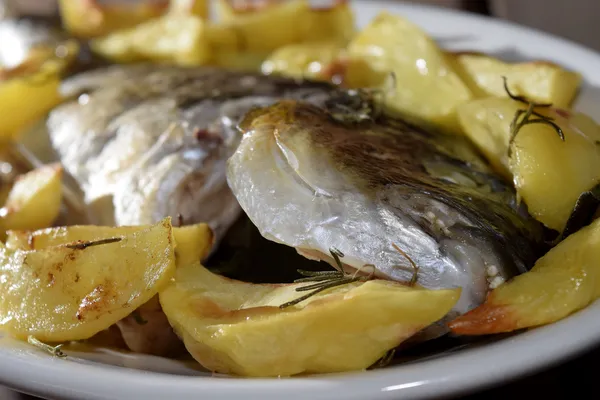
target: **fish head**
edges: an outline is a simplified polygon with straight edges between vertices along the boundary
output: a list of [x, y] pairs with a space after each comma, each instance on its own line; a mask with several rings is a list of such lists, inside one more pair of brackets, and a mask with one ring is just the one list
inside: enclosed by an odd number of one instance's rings
[[[535, 258], [535, 244], [540, 238], [541, 229], [515, 207], [513, 190], [490, 172], [472, 149], [459, 138], [425, 130], [401, 120], [383, 115], [372, 118], [345, 118], [330, 108], [287, 99], [271, 106], [251, 111], [240, 125], [243, 135], [240, 145], [228, 161], [227, 174], [229, 185], [242, 208], [265, 238], [294, 248], [307, 258], [326, 261], [348, 273], [373, 274], [377, 277], [410, 283], [416, 278], [417, 284], [432, 289], [462, 287], [462, 295], [455, 309], [455, 313], [464, 313], [482, 302], [493, 283], [527, 270]], [[340, 266], [335, 261], [334, 253], [342, 255]]]

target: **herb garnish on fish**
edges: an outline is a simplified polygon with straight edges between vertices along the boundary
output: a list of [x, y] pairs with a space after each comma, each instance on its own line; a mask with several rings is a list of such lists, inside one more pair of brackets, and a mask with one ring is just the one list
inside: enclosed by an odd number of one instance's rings
[[[295, 290], [301, 292], [315, 289], [313, 291], [303, 296], [289, 302], [285, 303], [280, 306], [281, 309], [297, 304], [324, 290], [335, 287], [359, 281], [365, 281], [371, 279], [372, 273], [367, 276], [356, 276], [361, 270], [357, 270], [353, 275], [346, 274], [340, 259], [345, 256], [339, 249], [331, 248], [330, 253], [339, 271], [313, 271], [297, 270], [305, 278], [296, 279], [294, 283], [309, 282], [318, 282], [311, 285], [300, 287]], [[413, 274], [408, 284], [411, 287], [415, 285], [418, 279], [418, 274], [419, 268], [413, 260], [402, 250], [396, 244], [392, 244], [395, 250], [401, 254], [410, 262], [411, 266], [409, 267]], [[369, 267], [375, 270], [376, 266], [372, 264], [365, 264], [363, 268]], [[400, 269], [404, 269], [407, 267], [401, 266], [395, 266]]]
[[350, 275], [346, 273], [340, 260], [340, 257], [344, 257], [343, 253], [337, 249], [331, 247], [330, 253], [339, 269], [338, 271], [312, 271], [298, 270], [299, 273], [306, 277], [295, 280], [294, 283], [307, 282], [317, 282], [310, 285], [297, 288], [296, 291], [301, 292], [311, 290], [313, 291], [296, 299], [280, 305], [280, 310], [301, 302], [327, 289], [355, 282], [368, 280], [371, 276], [362, 276]]

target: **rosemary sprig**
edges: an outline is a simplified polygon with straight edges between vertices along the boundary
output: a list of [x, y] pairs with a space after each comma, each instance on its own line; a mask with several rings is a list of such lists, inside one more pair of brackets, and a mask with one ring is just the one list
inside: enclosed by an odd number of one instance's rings
[[386, 355], [383, 356], [371, 366], [367, 369], [371, 369], [382, 368], [388, 366], [392, 361], [394, 357], [396, 352], [396, 351], [395, 347], [384, 354]]
[[[358, 276], [358, 273], [364, 268], [369, 267], [375, 270], [376, 266], [372, 264], [366, 264], [352, 275], [345, 273], [341, 259], [345, 256], [342, 252], [335, 248], [331, 248], [330, 253], [335, 262], [338, 270], [334, 271], [312, 271], [298, 270], [299, 273], [305, 277], [297, 279], [293, 283], [312, 283], [306, 286], [302, 286], [295, 289], [296, 292], [310, 292], [300, 297], [279, 306], [282, 309], [295, 305], [325, 290], [335, 287], [359, 281], [366, 281], [372, 278], [373, 272], [367, 276]], [[409, 286], [414, 286], [417, 282], [418, 278], [419, 268], [406, 252], [399, 248], [396, 244], [392, 243], [393, 247], [411, 263], [410, 267], [398, 265], [393, 268], [403, 269], [411, 271], [413, 274], [409, 282]]]
[[54, 356], [61, 358], [67, 357], [67, 355], [61, 351], [62, 344], [55, 346], [51, 346], [47, 344], [42, 342], [34, 337], [30, 335], [27, 339], [28, 343], [45, 351], [49, 353]]
[[535, 108], [547, 108], [552, 106], [552, 104], [542, 103], [536, 103], [527, 99], [522, 96], [518, 96], [513, 94], [508, 87], [507, 78], [503, 75], [504, 89], [509, 97], [514, 100], [527, 105], [527, 109], [523, 110], [518, 110], [515, 114], [510, 126], [510, 136], [508, 148], [508, 155], [510, 158], [512, 151], [512, 146], [517, 135], [524, 126], [537, 123], [551, 126], [556, 132], [562, 141], [565, 141], [564, 131], [555, 123], [553, 118], [546, 116], [535, 111]]
[[[408, 254], [398, 247], [396, 244], [392, 243], [392, 245], [396, 251], [400, 253], [402, 255], [408, 260], [411, 265], [410, 270], [413, 274], [410, 281], [409, 282], [409, 286], [414, 286], [417, 282], [418, 278], [419, 268], [417, 265]], [[399, 266], [393, 266], [396, 268], [403, 269], [407, 270], [405, 266], [397, 265]]]
[[70, 244], [66, 245], [67, 248], [74, 249], [82, 250], [92, 246], [102, 245], [107, 244], [119, 242], [123, 239], [121, 238], [106, 238], [108, 239], [104, 239], [92, 241], [84, 241], [72, 244]]
[[138, 325], [144, 325], [148, 323], [148, 321], [142, 317], [141, 313], [136, 309], [130, 314]]
[[299, 273], [306, 277], [295, 280], [294, 283], [305, 282], [316, 282], [309, 285], [296, 288], [296, 292], [312, 291], [305, 295], [283, 304], [279, 306], [281, 310], [299, 303], [325, 290], [335, 287], [359, 281], [367, 281], [370, 277], [351, 275], [346, 274], [340, 259], [345, 255], [337, 249], [331, 247], [330, 252], [339, 270], [337, 271], [321, 271], [317, 272], [298, 270]]

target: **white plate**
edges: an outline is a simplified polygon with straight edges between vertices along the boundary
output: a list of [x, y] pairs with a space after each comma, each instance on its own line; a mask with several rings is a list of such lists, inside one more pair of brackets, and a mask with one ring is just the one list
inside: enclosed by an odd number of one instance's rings
[[[575, 355], [600, 341], [600, 303], [595, 303], [586, 309], [557, 323], [487, 345], [450, 353], [434, 358], [367, 372], [284, 379], [237, 379], [205, 374], [188, 364], [153, 357], [106, 352], [78, 353], [66, 359], [58, 359], [8, 338], [0, 339], [0, 384], [40, 396], [76, 399], [196, 399], [200, 398], [221, 399], [256, 398], [265, 399], [368, 399], [419, 398], [456, 394], [527, 374]], [[382, 9], [402, 14], [423, 27], [446, 48], [483, 51], [508, 59], [547, 59], [582, 72], [586, 83], [576, 106], [600, 121], [600, 88], [600, 65], [600, 55], [567, 41], [500, 21], [468, 14], [421, 6], [369, 0], [353, 2], [360, 26], [366, 24]]]

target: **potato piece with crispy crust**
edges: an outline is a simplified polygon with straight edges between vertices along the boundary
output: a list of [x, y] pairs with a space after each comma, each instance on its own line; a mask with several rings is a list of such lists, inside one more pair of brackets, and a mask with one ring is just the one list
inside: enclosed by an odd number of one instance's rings
[[568, 237], [536, 262], [532, 270], [501, 285], [490, 293], [484, 304], [452, 321], [449, 325], [454, 333], [465, 335], [480, 335], [514, 331], [519, 329], [534, 327], [555, 322], [587, 306], [600, 296], [600, 219]]
[[378, 280], [351, 283], [324, 291], [300, 303], [283, 309], [279, 306], [304, 294], [295, 288], [306, 285], [302, 283], [278, 285], [252, 284], [228, 279], [212, 273], [196, 263], [178, 269], [174, 282], [159, 294], [161, 305], [171, 324], [183, 340], [190, 354], [205, 367], [213, 371], [248, 376], [287, 376], [302, 373], [321, 373], [365, 369], [387, 352], [423, 328], [440, 319], [453, 307], [460, 295], [460, 289], [442, 290], [430, 290], [406, 287], [396, 282]]
[[10, 191], [4, 207], [0, 211], [0, 225], [3, 230], [18, 229], [40, 229], [50, 226], [59, 214], [62, 200], [62, 187], [61, 180], [63, 172], [62, 166], [58, 164], [53, 164], [38, 168], [20, 176]]
[[111, 326], [156, 295], [172, 278], [175, 268], [175, 259], [171, 224], [168, 218], [159, 223], [134, 232], [129, 231], [117, 232], [101, 241], [88, 242], [82, 241], [35, 250], [14, 250], [3, 246], [0, 250], [0, 328], [19, 338], [33, 336], [41, 341], [56, 342], [86, 339]]

